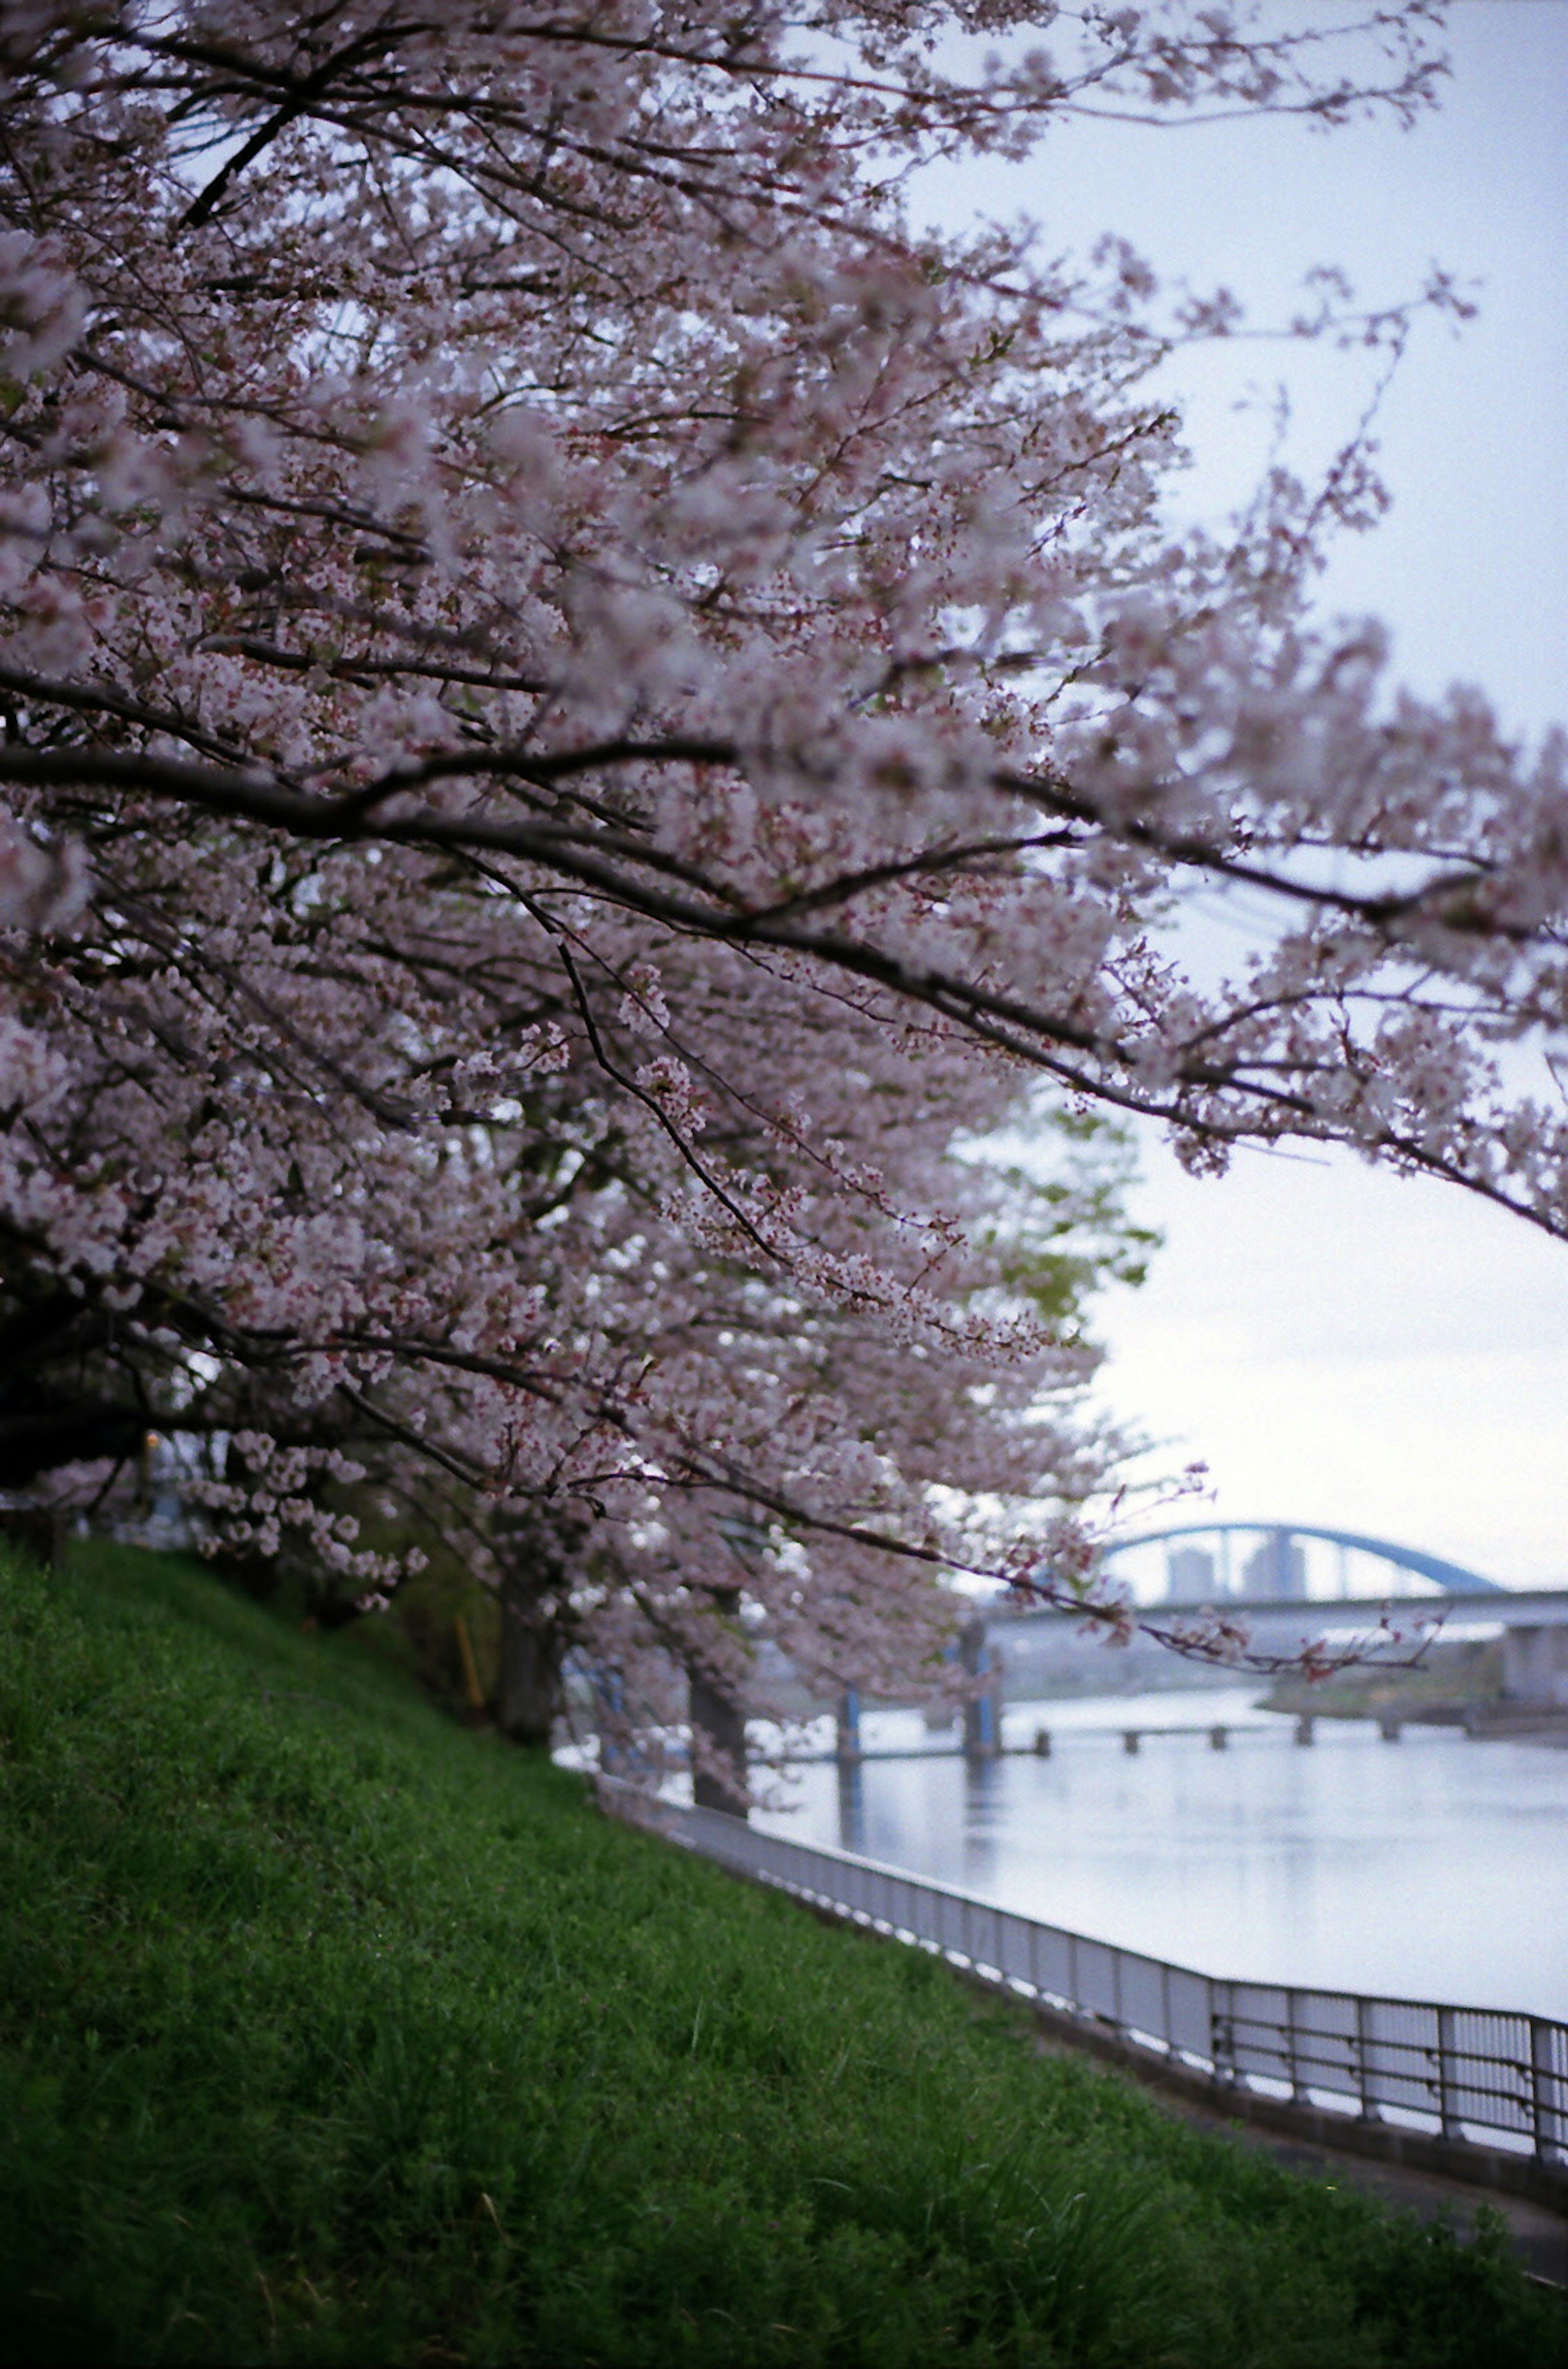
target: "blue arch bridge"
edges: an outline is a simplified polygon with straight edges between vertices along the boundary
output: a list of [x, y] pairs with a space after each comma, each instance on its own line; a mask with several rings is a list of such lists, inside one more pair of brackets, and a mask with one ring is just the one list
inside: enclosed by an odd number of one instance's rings
[[[1256, 1646], [1287, 1654], [1318, 1636], [1370, 1641], [1391, 1601], [1420, 1610], [1446, 1627], [1471, 1633], [1476, 1623], [1503, 1637], [1503, 1697], [1486, 1733], [1522, 1732], [1558, 1722], [1568, 1734], [1568, 1588], [1510, 1589], [1448, 1558], [1365, 1533], [1313, 1524], [1192, 1521], [1163, 1527], [1113, 1544], [1102, 1555], [1102, 1570], [1128, 1587], [1139, 1616], [1152, 1621], [1212, 1605], [1243, 1616]], [[959, 1659], [977, 1687], [964, 1708], [962, 1748], [967, 1757], [986, 1760], [1001, 1752], [1001, 1669], [1027, 1641], [1069, 1640], [1077, 1626], [1070, 1612], [978, 1603], [959, 1636]], [[867, 1757], [860, 1744], [860, 1699], [852, 1690], [838, 1706], [837, 1758], [847, 1763]], [[1299, 1740], [1310, 1741], [1311, 1721], [1298, 1726]]]

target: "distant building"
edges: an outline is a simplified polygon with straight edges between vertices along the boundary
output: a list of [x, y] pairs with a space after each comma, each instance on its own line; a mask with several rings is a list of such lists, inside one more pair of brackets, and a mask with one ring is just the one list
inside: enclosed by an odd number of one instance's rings
[[1184, 1545], [1166, 1549], [1167, 1592], [1171, 1601], [1199, 1604], [1208, 1602], [1215, 1594], [1215, 1556], [1201, 1547]]
[[1300, 1601], [1308, 1596], [1305, 1548], [1296, 1541], [1288, 1530], [1281, 1528], [1267, 1531], [1257, 1548], [1242, 1565], [1242, 1591], [1247, 1597]]

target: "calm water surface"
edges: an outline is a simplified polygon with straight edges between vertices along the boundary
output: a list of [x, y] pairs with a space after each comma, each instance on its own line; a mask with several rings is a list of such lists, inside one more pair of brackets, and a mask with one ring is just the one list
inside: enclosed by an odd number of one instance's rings
[[[958, 1757], [868, 1763], [845, 1778], [829, 1765], [792, 1772], [793, 1811], [757, 1813], [759, 1825], [917, 1871], [1058, 1925], [1216, 1974], [1534, 2011], [1568, 2020], [1568, 1751], [1526, 1743], [1472, 1743], [1449, 1729], [1408, 1727], [1394, 1745], [1369, 1723], [1320, 1721], [1310, 1749], [1292, 1743], [1293, 1720], [1253, 1710], [1245, 1692], [1221, 1690], [1008, 1706], [1005, 1740], [1026, 1745], [1042, 1723], [1053, 1733], [1051, 1757], [1013, 1757], [971, 1770]], [[866, 1745], [931, 1742], [916, 1711], [872, 1713], [862, 1730]], [[1155, 1734], [1223, 1721], [1230, 1729], [1229, 1749], [1214, 1752], [1202, 1734]], [[1144, 1731], [1138, 1756], [1123, 1752], [1123, 1729]]]

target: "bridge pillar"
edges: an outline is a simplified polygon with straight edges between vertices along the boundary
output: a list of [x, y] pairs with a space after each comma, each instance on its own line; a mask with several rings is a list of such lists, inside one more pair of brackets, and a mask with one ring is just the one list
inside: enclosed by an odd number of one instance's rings
[[848, 1688], [841, 1697], [837, 1714], [835, 1757], [841, 1764], [858, 1763], [863, 1756], [861, 1734], [861, 1700], [858, 1688]]
[[984, 1684], [963, 1703], [963, 1749], [966, 1759], [984, 1762], [998, 1757], [1001, 1747], [1001, 1665], [994, 1648], [989, 1644], [984, 1619], [977, 1617], [966, 1622], [959, 1635], [959, 1657], [967, 1676]]
[[1506, 1625], [1503, 1636], [1503, 1694], [1505, 1701], [1568, 1711], [1568, 1629], [1555, 1625]]

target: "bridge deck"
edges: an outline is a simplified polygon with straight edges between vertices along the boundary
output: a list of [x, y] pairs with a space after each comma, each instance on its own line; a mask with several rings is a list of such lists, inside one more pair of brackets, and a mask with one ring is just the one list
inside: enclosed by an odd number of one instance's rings
[[[1219, 1608], [1248, 1619], [1292, 1617], [1309, 1626], [1376, 1626], [1385, 1613], [1408, 1616], [1428, 1613], [1445, 1619], [1479, 1620], [1508, 1626], [1568, 1624], [1568, 1587], [1538, 1589], [1491, 1589], [1461, 1593], [1435, 1590], [1417, 1596], [1271, 1597], [1222, 1596], [1140, 1603], [1134, 1608], [1141, 1619], [1190, 1618], [1203, 1608]], [[1048, 1607], [1011, 1607], [1001, 1603], [975, 1608], [989, 1626], [1068, 1621], [1081, 1616]]]

